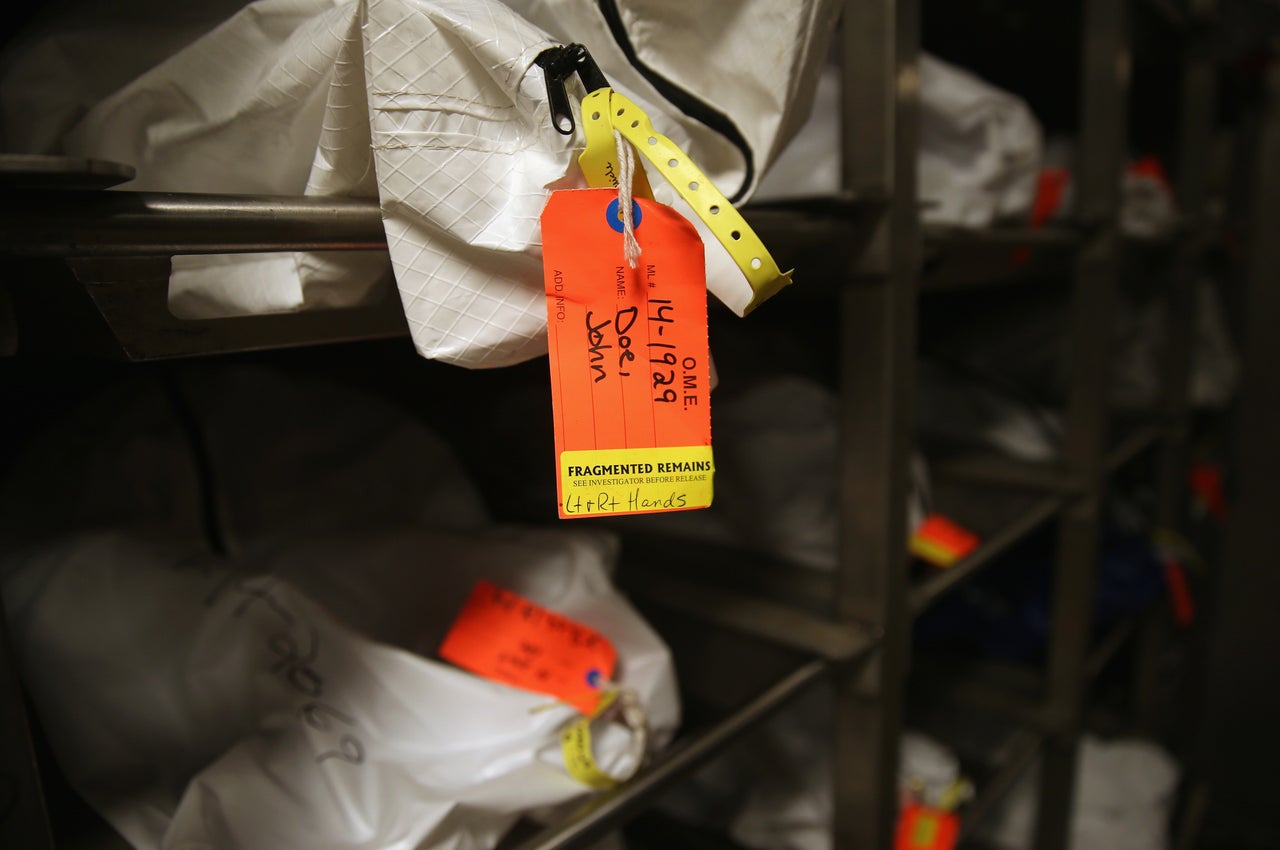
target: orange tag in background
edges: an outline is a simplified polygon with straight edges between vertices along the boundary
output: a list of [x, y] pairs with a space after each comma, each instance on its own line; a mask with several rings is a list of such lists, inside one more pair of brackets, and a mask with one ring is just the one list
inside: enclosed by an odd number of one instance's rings
[[954, 813], [914, 803], [905, 805], [899, 816], [894, 846], [896, 850], [954, 850], [958, 840], [959, 830], [959, 817]]
[[484, 580], [477, 583], [438, 650], [440, 657], [460, 667], [494, 681], [554, 697], [589, 715], [594, 713], [603, 694], [602, 687], [612, 679], [616, 664], [616, 651], [608, 639], [596, 631]]
[[911, 536], [909, 546], [911, 554], [939, 567], [950, 567], [974, 551], [980, 543], [979, 538], [941, 514], [930, 514], [920, 525]]
[[634, 231], [642, 251], [637, 269], [625, 263], [616, 189], [590, 189], [553, 192], [542, 217], [542, 226], [559, 509], [561, 518], [646, 513], [707, 507], [711, 504], [713, 470], [710, 436], [709, 367], [704, 247], [693, 225], [668, 206], [637, 198]]

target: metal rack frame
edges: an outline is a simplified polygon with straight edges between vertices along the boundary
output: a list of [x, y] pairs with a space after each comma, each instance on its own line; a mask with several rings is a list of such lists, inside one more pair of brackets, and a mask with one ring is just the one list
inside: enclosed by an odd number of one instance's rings
[[[581, 847], [635, 815], [660, 791], [681, 779], [820, 680], [831, 680], [836, 694], [833, 783], [836, 848], [890, 848], [897, 814], [897, 767], [913, 618], [1040, 527], [1059, 521], [1051, 649], [1043, 700], [1012, 709], [1034, 722], [965, 824], [969, 831], [1038, 755], [1043, 755], [1037, 847], [1065, 848], [1087, 682], [1132, 629], [1090, 652], [1090, 621], [1101, 503], [1109, 473], [1155, 446], [1160, 451], [1160, 523], [1179, 522], [1187, 439], [1186, 346], [1173, 345], [1165, 364], [1166, 393], [1157, 422], [1109, 442], [1105, 390], [1109, 332], [1099, 317], [1111, 313], [1122, 243], [1117, 221], [1128, 82], [1127, 2], [1086, 0], [1082, 44], [1082, 88], [1078, 216], [1074, 224], [1045, 230], [924, 228], [915, 202], [921, 0], [844, 0], [842, 199], [819, 209], [756, 208], [747, 215], [766, 237], [806, 246], [838, 244], [819, 263], [835, 275], [840, 328], [840, 508], [844, 520], [834, 575], [800, 578], [791, 570], [774, 596], [769, 560], [739, 552], [732, 555], [739, 591], [673, 562], [629, 589], [721, 628], [739, 631], [802, 652], [806, 660], [707, 729], [684, 736], [624, 786], [590, 802], [567, 820], [519, 843], [519, 850]], [[1074, 354], [1063, 463], [1048, 469], [980, 463], [956, 471], [1026, 495], [973, 554], [950, 570], [912, 584], [908, 576], [906, 504], [916, 352], [916, 302], [930, 286], [921, 269], [929, 252], [977, 247], [1041, 249], [1071, 264]], [[85, 192], [52, 197], [23, 190], [0, 195], [0, 255], [64, 258], [129, 359], [151, 359], [402, 335], [407, 331], [393, 298], [372, 307], [237, 320], [181, 321], [169, 315], [164, 298], [173, 254], [279, 250], [384, 250], [379, 210], [373, 201]], [[1189, 229], [1205, 230], [1206, 189], [1199, 165], [1209, 147], [1215, 78], [1205, 32], [1214, 0], [1194, 0], [1186, 17], [1164, 0], [1157, 7], [1188, 29], [1177, 192]], [[1175, 247], [1169, 303], [1173, 339], [1189, 337], [1195, 269], [1203, 257], [1205, 239], [1183, 239]], [[0, 818], [0, 842], [51, 848], [46, 822]], [[39, 802], [38, 779], [20, 753], [21, 799]], [[6, 642], [0, 651], [9, 687], [17, 687]], [[0, 714], [10, 734], [26, 724], [20, 713]]]

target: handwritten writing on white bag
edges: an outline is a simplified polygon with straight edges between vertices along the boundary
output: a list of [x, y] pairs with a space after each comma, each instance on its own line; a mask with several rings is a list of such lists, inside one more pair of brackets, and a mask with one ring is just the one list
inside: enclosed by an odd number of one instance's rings
[[[269, 633], [264, 648], [270, 656], [269, 670], [302, 698], [296, 712], [301, 722], [316, 731], [334, 738], [333, 748], [316, 754], [317, 764], [334, 758], [357, 766], [364, 762], [365, 748], [357, 734], [358, 728], [355, 717], [324, 700], [325, 680], [319, 669], [321, 646], [318, 629], [272, 594], [277, 581], [268, 576], [228, 577], [220, 582], [204, 600], [204, 607], [211, 608], [228, 592], [239, 600], [232, 612], [233, 619], [240, 620], [254, 608], [279, 621], [283, 629]], [[299, 638], [300, 633], [305, 639], [305, 649]]]

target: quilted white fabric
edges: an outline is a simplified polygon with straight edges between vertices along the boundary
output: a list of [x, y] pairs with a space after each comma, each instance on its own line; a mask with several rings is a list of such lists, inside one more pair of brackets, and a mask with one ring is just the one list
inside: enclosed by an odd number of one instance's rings
[[[365, 113], [359, 4], [329, 0], [262, 0], [249, 6], [95, 105], [62, 141], [66, 153], [130, 163], [139, 171], [129, 190], [286, 195], [377, 195], [377, 186], [367, 157], [334, 157], [335, 149], [368, 148], [368, 125]], [[180, 257], [175, 260], [170, 293], [171, 310], [181, 317], [202, 318], [354, 305], [372, 298], [390, 275], [385, 255], [350, 253], [262, 254]]]
[[370, 122], [385, 226], [402, 302], [420, 353], [469, 366], [502, 366], [545, 353], [545, 310], [539, 249], [539, 218], [550, 187], [564, 180], [573, 160], [573, 140], [556, 132], [549, 119], [541, 70], [530, 71], [537, 54], [556, 43], [503, 5], [465, 0], [426, 3], [412, 0], [370, 0], [365, 30]]
[[[710, 13], [674, 0], [378, 0], [256, 0], [205, 34], [98, 101], [52, 150], [48, 120], [27, 136], [11, 122], [3, 128], [13, 150], [70, 153], [133, 163], [140, 174], [129, 189], [226, 193], [379, 197], [396, 281], [416, 346], [423, 355], [471, 367], [497, 367], [545, 352], [539, 215], [551, 190], [579, 185], [576, 155], [582, 139], [560, 136], [551, 124], [538, 52], [559, 43], [584, 42], [612, 83], [649, 113], [657, 129], [681, 145], [726, 195], [752, 192], [768, 161], [804, 120], [838, 7], [834, 0], [781, 4], [766, 0], [733, 0]], [[352, 305], [375, 299], [387, 270], [382, 254], [312, 254], [177, 258], [171, 280], [170, 307], [180, 315], [196, 318]], [[750, 299], [750, 287], [717, 241], [706, 231], [709, 290], [739, 313]], [[668, 99], [667, 83], [708, 105], [730, 123], [745, 150]], [[59, 34], [15, 57], [5, 79], [35, 79]], [[692, 214], [660, 180], [658, 198]], [[87, 99], [47, 97], [65, 121], [65, 103]], [[611, 28], [603, 7], [616, 5], [618, 16]], [[5, 102], [0, 114], [18, 115], [15, 103]]]

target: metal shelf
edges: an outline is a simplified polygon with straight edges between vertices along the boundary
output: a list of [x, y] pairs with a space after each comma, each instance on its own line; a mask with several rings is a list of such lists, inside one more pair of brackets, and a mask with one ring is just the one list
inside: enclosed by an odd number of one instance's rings
[[1016, 733], [1005, 754], [993, 773], [983, 781], [976, 798], [962, 813], [960, 835], [961, 839], [968, 837], [998, 809], [999, 805], [1027, 774], [1038, 758], [1044, 743], [1044, 737], [1038, 733], [1024, 730]]
[[1139, 6], [1150, 12], [1175, 34], [1185, 37], [1197, 22], [1197, 18], [1187, 8], [1187, 0], [1141, 0]]
[[1131, 640], [1136, 636], [1150, 608], [1127, 616], [1113, 625], [1092, 648], [1086, 657], [1085, 666], [1086, 678], [1091, 681], [1098, 678]]
[[1006, 248], [1034, 248], [1055, 247], [1073, 249], [1079, 247], [1082, 240], [1082, 232], [1077, 228], [1066, 225], [1048, 225], [1037, 227], [1018, 225], [995, 225], [984, 227], [970, 227], [955, 225], [931, 224], [924, 227], [925, 246], [943, 249], [951, 247], [986, 246]]
[[[1054, 724], [1054, 717], [1049, 714], [1042, 671], [1036, 666], [968, 657], [922, 656], [917, 665], [918, 686], [926, 690], [941, 702], [983, 711], [1041, 731], [1048, 731]], [[1121, 618], [1093, 640], [1084, 665], [1084, 681], [1089, 684], [1096, 680], [1136, 636], [1153, 608], [1147, 607]]]
[[1059, 495], [1037, 496], [971, 485], [948, 488], [948, 492], [937, 499], [944, 513], [978, 535], [982, 542], [976, 550], [957, 563], [945, 569], [933, 569], [910, 587], [908, 605], [912, 616], [918, 616], [937, 601], [988, 566], [1000, 556], [1054, 519], [1065, 506], [1067, 498]]
[[1103, 464], [1108, 474], [1114, 474], [1120, 471], [1157, 445], [1166, 436], [1167, 428], [1158, 424], [1141, 424], [1130, 426], [1119, 440], [1116, 440], [1104, 456]]
[[912, 690], [941, 704], [980, 712], [983, 716], [994, 717], [1038, 730], [1046, 728], [1048, 719], [1045, 712], [1044, 685], [1041, 671], [1032, 666], [995, 661], [965, 655], [920, 653], [913, 668]]
[[[238, 196], [70, 190], [37, 192], [18, 190], [0, 194], [0, 254], [28, 262], [27, 288], [76, 286], [88, 295], [125, 359], [140, 361], [407, 336], [409, 330], [389, 275], [381, 299], [355, 307], [217, 319], [179, 319], [168, 310], [168, 288], [172, 257], [178, 255], [321, 250], [386, 251], [386, 240], [376, 199]], [[54, 331], [61, 349], [83, 338], [80, 334]], [[75, 281], [69, 281], [60, 260], [64, 261]], [[48, 323], [56, 329], [57, 316]]]
[[830, 571], [801, 566], [754, 550], [689, 538], [649, 533], [626, 534], [624, 529], [617, 529], [623, 531], [622, 566], [618, 581], [629, 593], [637, 595], [658, 595], [651, 588], [655, 579], [701, 585], [710, 588], [733, 588], [738, 593], [798, 610], [814, 616], [823, 616], [829, 614], [832, 579]]
[[743, 735], [763, 723], [777, 710], [800, 695], [828, 674], [831, 666], [825, 660], [816, 659], [805, 662], [717, 723], [703, 730], [685, 735], [623, 786], [598, 796], [557, 824], [519, 843], [500, 845], [511, 850], [569, 850], [588, 846], [639, 813], [651, 799], [694, 771]]
[[[933, 463], [933, 475], [946, 479], [956, 479], [974, 484], [995, 485], [1018, 489], [1071, 495], [1080, 489], [1059, 461], [1026, 461], [984, 450], [976, 451], [966, 450], [942, 457]], [[1103, 469], [1109, 476], [1119, 472], [1158, 444], [1167, 434], [1167, 427], [1159, 423], [1139, 420], [1117, 424], [1103, 457]]]
[[0, 193], [0, 254], [15, 256], [62, 257], [171, 257], [175, 255], [317, 250], [386, 250], [386, 241], [377, 199], [250, 196], [107, 191], [16, 192]]
[[888, 198], [867, 195], [854, 197], [813, 199], [745, 205], [740, 211], [770, 250], [781, 269], [795, 269], [797, 283], [783, 292], [780, 296], [791, 299], [831, 299], [846, 285], [885, 214], [888, 204]]
[[[206, 320], [179, 319], [168, 312], [167, 297], [171, 257], [181, 255], [306, 251], [386, 251], [386, 240], [377, 199], [249, 196], [86, 190], [37, 191], [17, 189], [0, 194], [0, 254], [15, 258], [64, 260], [101, 314], [126, 360], [151, 360], [405, 336], [409, 333], [389, 278], [386, 298], [360, 307]], [[867, 197], [826, 199], [745, 207], [743, 212], [767, 243], [776, 247], [779, 264], [798, 268], [806, 285], [795, 292], [829, 296], [845, 278], [883, 213], [887, 200]], [[61, 270], [46, 267], [46, 276], [57, 279]]]
[[[835, 625], [829, 618], [832, 577], [830, 572], [796, 564], [759, 552], [702, 541], [645, 534], [626, 538], [623, 562], [632, 566], [619, 579], [631, 593], [728, 628], [761, 636], [778, 643], [836, 660], [861, 651], [866, 635]], [[936, 507], [982, 540], [975, 552], [945, 570], [932, 569], [912, 583], [907, 592], [910, 615], [917, 616], [1057, 517], [1073, 497], [1070, 482], [1056, 465], [1028, 463], [997, 456], [970, 455], [952, 459], [934, 468], [934, 499]], [[1147, 424], [1127, 429], [1105, 456], [1108, 473], [1116, 473], [1159, 442], [1163, 428]]]
[[[386, 251], [386, 240], [376, 199], [248, 196], [87, 190], [31, 191], [20, 189], [0, 194], [0, 255], [66, 260], [104, 319], [125, 358], [148, 360], [405, 336], [409, 332], [388, 280], [388, 297], [368, 306], [211, 320], [184, 320], [171, 315], [167, 306], [169, 260], [176, 255], [305, 251]], [[882, 219], [888, 200], [867, 196], [745, 206], [743, 213], [785, 267], [797, 269], [802, 285], [788, 289], [787, 298], [831, 298], [848, 279]], [[1081, 242], [1080, 230], [1062, 226], [969, 228], [936, 226], [925, 228], [926, 268], [921, 287], [926, 292], [1028, 281], [1057, 270]]]
[[818, 655], [834, 662], [847, 662], [871, 651], [876, 643], [866, 632], [852, 625], [841, 625], [820, 614], [811, 613], [795, 606], [776, 602], [770, 599], [726, 590], [721, 586], [698, 582], [682, 577], [651, 571], [633, 584], [625, 578], [621, 583], [631, 594], [719, 627], [766, 640], [778, 646]]
[[1000, 225], [974, 228], [945, 225], [928, 225], [923, 230], [923, 260], [920, 288], [925, 293], [1015, 285], [1042, 281], [1051, 276], [1061, 276], [1083, 242], [1083, 232], [1077, 228], [1057, 225], [1038, 227]]
[[978, 710], [931, 698], [927, 703], [916, 704], [911, 712], [916, 726], [934, 739], [946, 743], [959, 760], [962, 774], [973, 781], [976, 797], [959, 809], [961, 839], [969, 838], [998, 809], [999, 805], [1027, 774], [1042, 751], [1046, 736], [1034, 724], [1020, 721], [1011, 724], [1005, 717], [987, 710]]
[[[677, 610], [778, 645], [811, 652], [779, 672], [748, 654], [752, 680], [722, 697], [731, 706], [703, 725], [691, 720], [678, 742], [623, 787], [594, 799], [562, 823], [509, 845], [529, 850], [582, 847], [635, 815], [646, 803], [834, 670], [841, 669], [833, 730], [835, 837], [838, 846], [889, 846], [898, 783], [892, 755], [901, 721], [899, 686], [909, 657], [908, 617], [956, 587], [1073, 503], [1089, 509], [1067, 514], [1059, 558], [1049, 682], [1030, 715], [1043, 723], [1046, 694], [1059, 714], [1080, 707], [1084, 675], [1078, 658], [1087, 647], [1093, 542], [1098, 538], [1099, 466], [1114, 472], [1153, 445], [1161, 432], [1131, 433], [1108, 448], [1100, 390], [1105, 369], [1105, 330], [1096, 319], [1109, 315], [1122, 242], [1105, 225], [1115, 219], [1128, 79], [1114, 70], [1130, 54], [1123, 4], [1099, 0], [1084, 2], [1077, 208], [1103, 225], [1087, 235], [1093, 263], [1076, 263], [1085, 231], [1068, 228], [918, 228], [915, 177], [919, 134], [915, 79], [920, 3], [845, 3], [842, 179], [846, 186], [873, 187], [885, 197], [787, 208], [748, 207], [744, 212], [784, 265], [797, 267], [801, 282], [779, 298], [826, 297], [825, 310], [841, 317], [844, 375], [840, 477], [846, 537], [839, 570], [824, 574], [713, 546], [626, 550], [622, 584], [645, 576], [649, 595]], [[914, 358], [915, 290], [929, 292], [1072, 279], [1073, 400], [1065, 465], [985, 466], [986, 481], [964, 483], [997, 510], [990, 525], [970, 520], [987, 542], [949, 574], [929, 577], [905, 593], [900, 512], [906, 500], [905, 441]], [[166, 312], [169, 259], [173, 254], [311, 250], [386, 250], [381, 218], [374, 200], [219, 198], [117, 192], [43, 199], [12, 194], [0, 199], [0, 253], [20, 258], [74, 259], [75, 273], [131, 358], [147, 359], [405, 333], [394, 298], [358, 328], [345, 311], [252, 318], [197, 325], [177, 322]], [[1054, 746], [1046, 748], [1037, 846], [1063, 848], [1073, 769], [1071, 731], [1047, 724]], [[1007, 750], [967, 819], [975, 823], [1032, 760], [1042, 740], [1032, 732]], [[837, 613], [845, 624], [864, 623], [884, 641], [879, 663], [860, 670], [856, 663], [879, 645], [865, 633], [826, 618]], [[1144, 0], [1147, 5], [1183, 29], [1178, 0]], [[1208, 145], [1187, 144], [1181, 158], [1194, 172]], [[1094, 649], [1100, 670], [1123, 642], [1117, 637]], [[712, 593], [692, 583], [705, 574], [735, 591]], [[725, 630], [701, 628], [708, 642], [725, 640]], [[633, 554], [648, 559], [642, 574], [633, 569]], [[691, 661], [671, 640], [684, 668]], [[872, 277], [884, 286], [856, 286]]]
[[[15, 256], [70, 257], [107, 256], [153, 257], [192, 254], [319, 250], [386, 250], [386, 242], [378, 200], [362, 198], [222, 195], [117, 191], [17, 191], [0, 194], [0, 253]], [[851, 234], [876, 222], [884, 210], [887, 200], [867, 197], [818, 199], [776, 204], [746, 205], [742, 213], [763, 238], [797, 260], [832, 253], [832, 245], [856, 250]]]

